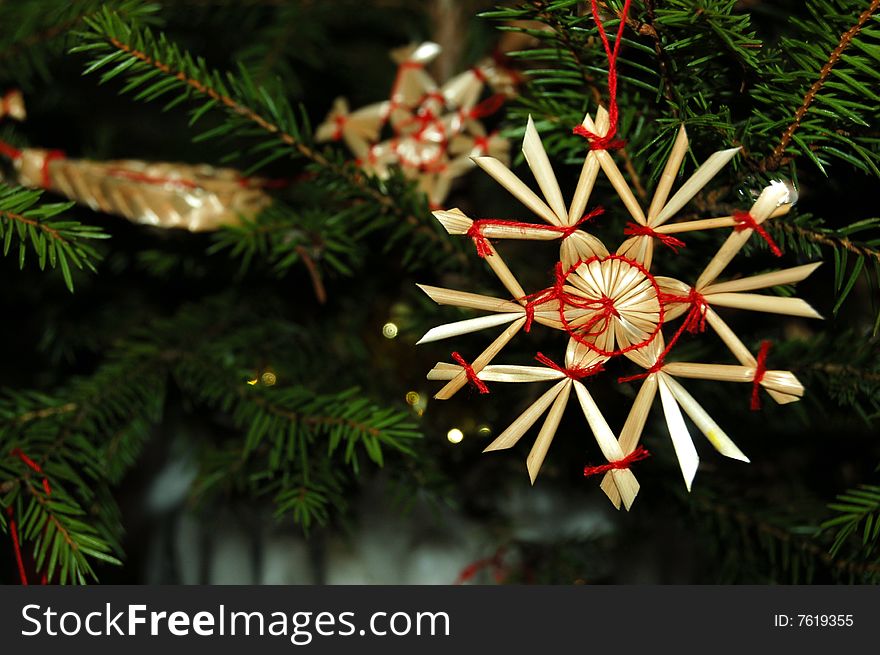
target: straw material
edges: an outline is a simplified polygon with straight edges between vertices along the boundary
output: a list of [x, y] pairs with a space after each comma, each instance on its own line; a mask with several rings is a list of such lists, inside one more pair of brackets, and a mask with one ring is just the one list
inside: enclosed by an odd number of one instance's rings
[[[441, 48], [436, 43], [427, 42], [400, 48], [392, 52], [392, 60], [397, 64], [397, 74], [387, 99], [352, 111], [344, 98], [337, 99], [324, 121], [314, 130], [317, 142], [343, 141], [365, 171], [384, 179], [396, 168], [415, 181], [434, 206], [439, 206], [451, 190], [453, 181], [474, 168], [471, 158], [485, 155], [507, 163], [509, 156], [510, 142], [496, 133], [488, 133], [480, 119], [498, 110], [505, 99], [516, 96], [517, 75], [490, 58], [438, 85], [425, 68], [439, 55]], [[487, 87], [494, 95], [485, 98]]]
[[[543, 418], [525, 462], [530, 481], [535, 484], [572, 396], [607, 465], [594, 466], [596, 449], [591, 449], [585, 475], [604, 473], [600, 486], [615, 507], [629, 510], [641, 488], [630, 466], [648, 456], [639, 443], [652, 408], [659, 404], [687, 490], [693, 485], [700, 459], [684, 416], [688, 417], [717, 453], [740, 462], [750, 461], [684, 385], [687, 378], [751, 384], [754, 398], [762, 391], [781, 404], [799, 400], [805, 389], [790, 371], [768, 370], [766, 345], [757, 358], [715, 311], [716, 307], [798, 317], [821, 318], [804, 300], [765, 294], [768, 288], [802, 282], [819, 266], [819, 262], [731, 280], [719, 280], [729, 262], [764, 221], [783, 217], [790, 209], [788, 188], [771, 183], [749, 210], [747, 222], [737, 215], [676, 222], [677, 215], [739, 152], [738, 147], [715, 152], [676, 189], [677, 179], [686, 159], [689, 141], [683, 125], [678, 131], [648, 209], [644, 210], [608, 150], [588, 150], [569, 205], [533, 121], [528, 119], [522, 149], [536, 184], [530, 185], [493, 156], [478, 157], [474, 161], [524, 206], [531, 218], [500, 219], [468, 216], [456, 209], [434, 211], [434, 215], [450, 235], [470, 238], [507, 293], [497, 298], [428, 286], [420, 286], [434, 301], [483, 313], [428, 330], [420, 344], [508, 325], [474, 361], [438, 362], [427, 378], [447, 382], [436, 397], [449, 398], [469, 382], [492, 385], [489, 393], [503, 393], [503, 383], [538, 384], [544, 388], [532, 403], [484, 449], [488, 452], [513, 448]], [[683, 245], [667, 235], [713, 229], [729, 229], [728, 238], [694, 283], [655, 274], [652, 269]], [[559, 260], [544, 289], [524, 289], [498, 252], [505, 240], [561, 241]], [[617, 382], [639, 384], [627, 419], [618, 432], [608, 424], [591, 392], [591, 384], [614, 382], [602, 369], [611, 359], [622, 357], [640, 372], [618, 378]], [[615, 252], [590, 233], [590, 225], [604, 218], [600, 209], [589, 207], [599, 172], [607, 177], [634, 226]], [[561, 364], [539, 352], [535, 363], [493, 363], [515, 335], [536, 325], [565, 333], [566, 345]], [[713, 330], [736, 358], [738, 365], [668, 361], [683, 334]], [[599, 107], [594, 120], [587, 114], [582, 128], [600, 137], [609, 129], [609, 114]]]

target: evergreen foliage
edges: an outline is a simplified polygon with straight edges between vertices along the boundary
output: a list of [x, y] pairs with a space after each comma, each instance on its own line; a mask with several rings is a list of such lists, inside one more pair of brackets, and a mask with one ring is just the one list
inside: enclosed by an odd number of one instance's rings
[[[14, 523], [30, 568], [61, 584], [120, 579], [113, 567], [126, 559], [126, 503], [119, 499], [143, 467], [180, 447], [198, 471], [187, 498], [202, 509], [233, 501], [270, 506], [280, 522], [314, 535], [353, 523], [358, 490], [381, 473], [403, 508], [427, 497], [494, 523], [499, 489], [525, 482], [521, 471], [479, 454], [478, 425], [502, 428], [516, 403], [478, 409], [467, 399], [421, 413], [401, 403], [408, 391], [429, 394], [420, 373], [438, 352], [416, 351], [412, 344], [441, 311], [415, 293], [414, 282], [483, 285], [487, 294], [499, 293], [463, 239], [450, 239], [431, 216], [427, 200], [401, 173], [382, 180], [363, 174], [340, 147], [315, 144], [311, 128], [338, 94], [369, 102], [385, 99], [395, 70], [383, 52], [414, 37], [431, 37], [426, 1], [399, 9], [371, 3], [80, 0], [64, 3], [0, 0], [0, 90], [23, 87], [34, 110], [24, 126], [3, 125], [3, 139], [103, 158], [140, 156], [137, 146], [162, 159], [226, 163], [288, 183], [272, 189], [275, 203], [254, 220], [207, 236], [175, 234], [131, 225], [15, 185], [11, 175], [0, 186], [0, 237], [3, 241], [5, 364], [0, 383], [0, 534], [7, 535]], [[683, 499], [662, 424], [649, 425], [652, 466], [638, 472], [643, 489], [633, 516], [616, 521], [614, 535], [539, 546], [513, 538], [511, 546], [529, 567], [509, 576], [512, 581], [569, 582], [576, 578], [615, 581], [614, 556], [629, 541], [689, 540], [699, 558], [690, 581], [875, 583], [880, 579], [876, 425], [880, 412], [880, 220], [873, 197], [879, 175], [880, 0], [635, 0], [623, 34], [618, 91], [624, 147], [614, 155], [642, 201], [649, 197], [680, 123], [686, 124], [693, 152], [685, 171], [718, 147], [743, 146], [742, 155], [685, 209], [692, 218], [722, 215], [743, 207], [770, 178], [788, 178], [802, 190], [799, 204], [769, 227], [790, 265], [825, 259], [821, 274], [800, 288], [828, 319], [822, 326], [794, 320], [758, 319], [736, 326], [750, 346], [773, 336], [772, 363], [795, 371], [809, 392], [802, 403], [749, 416], [735, 391], [694, 383], [695, 394], [757, 462], [747, 469], [718, 465]], [[462, 68], [491, 50], [499, 33], [530, 34], [535, 44], [510, 55], [526, 80], [499, 127], [516, 139], [531, 114], [564, 185], [586, 146], [570, 129], [607, 97], [607, 63], [588, 4], [571, 0], [531, 0], [501, 4], [463, 3], [474, 16]], [[547, 483], [580, 495], [584, 446], [556, 439]], [[503, 207], [504, 195], [472, 175], [455, 188], [449, 206]], [[666, 260], [665, 275], [696, 270], [723, 237], [696, 234], [680, 257]], [[721, 346], [683, 339], [681, 352], [698, 359], [724, 353]], [[764, 243], [753, 243], [741, 273], [759, 271], [770, 261]], [[599, 1], [607, 33], [615, 34], [622, 0]], [[608, 390], [609, 422], [623, 424], [623, 388]], [[619, 234], [626, 215], [609, 206], [598, 230]], [[469, 438], [451, 451], [443, 436], [450, 425], [463, 425]], [[30, 261], [59, 271], [71, 298], [56, 277], [16, 271]], [[526, 269], [533, 252], [513, 244], [508, 262]], [[396, 341], [379, 336], [386, 320], [401, 330]], [[613, 193], [600, 176], [595, 197]]]

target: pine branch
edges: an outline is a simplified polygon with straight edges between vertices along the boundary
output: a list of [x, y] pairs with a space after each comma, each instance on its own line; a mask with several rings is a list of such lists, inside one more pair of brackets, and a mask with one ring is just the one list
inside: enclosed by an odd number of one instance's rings
[[808, 158], [823, 174], [832, 157], [873, 175], [880, 175], [880, 149], [872, 127], [878, 118], [877, 102], [880, 97], [873, 89], [877, 78], [876, 70], [880, 55], [876, 46], [880, 40], [876, 10], [880, 5], [873, 0], [866, 10], [864, 0], [807, 0], [805, 5], [809, 18], [790, 17], [790, 25], [796, 36], [784, 36], [776, 48], [768, 52], [766, 69], [752, 91], [752, 98], [756, 103], [748, 139], [767, 139], [767, 157], [757, 162], [757, 170], [773, 170], [801, 156]]
[[654, 0], [643, 0], [647, 19], [644, 23], [639, 24], [633, 27], [639, 34], [649, 36], [652, 40], [658, 63], [659, 73], [663, 88], [663, 95], [670, 107], [674, 116], [678, 115], [678, 107], [682, 100], [676, 98], [676, 87], [672, 73], [672, 62], [669, 55], [665, 49], [660, 35], [656, 27], [656, 12]]
[[318, 150], [313, 144], [305, 118], [297, 119], [294, 110], [283, 95], [255, 84], [247, 70], [242, 65], [236, 73], [222, 74], [208, 68], [203, 60], [194, 58], [167, 39], [163, 33], [158, 35], [108, 8], [96, 16], [83, 19], [89, 31], [77, 33], [82, 44], [71, 49], [71, 53], [87, 53], [93, 58], [85, 73], [102, 71], [101, 83], [122, 75], [130, 79], [122, 93], [137, 93], [135, 99], [153, 101], [173, 92], [178, 93], [164, 108], [168, 109], [186, 101], [193, 101], [197, 106], [191, 110], [191, 126], [211, 111], [220, 107], [228, 120], [196, 137], [196, 141], [220, 137], [237, 137], [254, 144], [245, 153], [259, 159], [244, 172], [248, 175], [277, 160], [288, 158], [301, 158], [311, 163], [313, 173], [341, 199], [358, 207], [371, 206], [372, 215], [380, 214], [432, 244], [444, 255], [455, 252], [449, 241], [432, 222], [430, 227], [419, 217], [427, 215], [423, 196], [416, 200], [411, 190], [398, 189], [399, 185], [367, 176], [352, 163]]
[[[831, 556], [837, 556], [861, 528], [858, 548], [865, 557], [871, 556], [880, 541], [880, 486], [862, 484], [857, 487], [837, 496], [836, 502], [829, 505], [829, 509], [833, 510], [837, 515], [824, 521], [820, 527], [820, 531], [836, 530], [835, 538], [829, 552]], [[875, 571], [880, 571], [880, 562], [873, 566]]]
[[[740, 538], [747, 540], [756, 538], [764, 549], [772, 566], [779, 566], [791, 575], [795, 584], [804, 573], [808, 582], [812, 578], [814, 563], [820, 564], [836, 577], [856, 582], [870, 582], [880, 580], [880, 563], [837, 556], [812, 539], [747, 512], [714, 499], [701, 498], [691, 506], [696, 510], [712, 516], [716, 522], [736, 524]], [[725, 544], [725, 551], [731, 556], [739, 557], [751, 550], [750, 544], [736, 550], [729, 542]], [[727, 529], [722, 531], [722, 537], [728, 540], [734, 536], [733, 532]]]
[[[14, 25], [16, 29], [10, 31], [12, 37], [6, 40], [0, 34], [0, 76], [14, 79], [21, 85], [28, 86], [29, 78], [36, 75], [45, 80], [50, 78], [49, 63], [64, 51], [68, 34], [86, 19], [95, 15], [106, 4], [106, 0], [71, 0], [67, 2], [48, 3], [44, 0], [18, 0], [14, 2], [0, 3], [0, 25]], [[141, 0], [123, 0], [115, 2], [115, 11], [141, 20], [154, 21], [158, 6], [153, 3], [146, 3]]]
[[823, 403], [820, 391], [842, 409], [842, 418], [851, 420], [857, 416], [869, 427], [880, 417], [880, 350], [877, 336], [866, 335], [867, 330], [862, 328], [838, 331], [832, 334], [820, 334], [812, 338], [780, 342], [777, 354], [780, 364], [795, 372], [806, 387], [818, 392], [810, 395], [818, 406], [817, 410], [825, 416], [833, 416], [835, 406]]
[[[832, 248], [845, 250], [861, 258], [866, 258], [880, 262], [880, 248], [870, 246], [862, 242], [854, 241], [844, 235], [852, 231], [852, 226], [839, 230], [828, 228], [805, 226], [786, 221], [773, 223], [777, 229], [794, 237], [805, 240], [818, 245]], [[880, 226], [880, 219], [874, 219], [872, 223], [864, 227], [869, 228]]]
[[880, 9], [880, 0], [872, 0], [871, 5], [862, 12], [853, 26], [843, 33], [840, 40], [819, 72], [818, 76], [805, 95], [802, 103], [795, 113], [793, 121], [784, 131], [780, 140], [769, 157], [761, 162], [761, 169], [766, 170], [776, 170], [782, 161], [788, 146], [819, 92], [820, 92], [845, 51], [877, 10]]
[[20, 268], [24, 267], [29, 247], [36, 256], [40, 270], [45, 270], [47, 263], [52, 269], [59, 268], [68, 289], [72, 292], [74, 287], [70, 264], [79, 269], [88, 269], [96, 273], [95, 263], [101, 256], [86, 240], [110, 238], [100, 227], [85, 225], [75, 221], [52, 220], [72, 207], [74, 203], [57, 203], [38, 205], [42, 192], [18, 187], [10, 187], [0, 184], [0, 237], [3, 241], [3, 255], [8, 255], [15, 239], [18, 244], [18, 259]]
[[[856, 283], [862, 278], [872, 285], [880, 285], [880, 218], [866, 219], [841, 228], [835, 229], [825, 227], [822, 221], [813, 219], [807, 214], [783, 221], [776, 222], [772, 227], [774, 234], [779, 236], [780, 244], [807, 254], [818, 254], [821, 248], [831, 248], [834, 256], [836, 302], [832, 311], [836, 315], [856, 287]], [[880, 329], [880, 306], [875, 307], [874, 331], [875, 335]], [[864, 240], [853, 240], [853, 235], [865, 235]]]
[[373, 220], [373, 216], [350, 208], [336, 213], [330, 208], [320, 208], [304, 211], [296, 211], [280, 202], [275, 202], [252, 221], [243, 221], [241, 225], [224, 228], [212, 236], [214, 242], [208, 253], [228, 252], [230, 256], [240, 259], [242, 271], [249, 269], [255, 261], [268, 263], [274, 275], [284, 275], [295, 263], [301, 263], [306, 267], [317, 299], [322, 303], [326, 301], [326, 292], [323, 281], [323, 270], [344, 275], [351, 275], [354, 267], [363, 261], [363, 240], [373, 231], [386, 227], [385, 223]]

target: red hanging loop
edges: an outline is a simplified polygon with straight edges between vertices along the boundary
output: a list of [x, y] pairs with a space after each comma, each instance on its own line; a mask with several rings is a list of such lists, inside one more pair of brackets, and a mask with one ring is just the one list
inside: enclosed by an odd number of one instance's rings
[[605, 136], [600, 136], [589, 131], [582, 124], [573, 128], [573, 133], [588, 139], [591, 150], [601, 150], [616, 149], [623, 146], [625, 142], [614, 139], [616, 133], [618, 121], [618, 108], [616, 96], [617, 84], [617, 76], [616, 63], [622, 40], [622, 35], [626, 22], [631, 0], [625, 0], [620, 13], [620, 21], [613, 50], [610, 46], [607, 35], [599, 15], [597, 0], [591, 0], [591, 10], [609, 62], [608, 82], [609, 96], [609, 127]]

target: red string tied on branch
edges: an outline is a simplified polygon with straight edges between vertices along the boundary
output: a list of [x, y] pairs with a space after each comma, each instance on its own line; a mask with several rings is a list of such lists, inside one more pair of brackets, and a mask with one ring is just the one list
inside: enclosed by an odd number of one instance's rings
[[782, 251], [767, 231], [763, 224], [759, 224], [751, 214], [747, 211], [738, 210], [733, 212], [733, 217], [737, 224], [735, 228], [736, 231], [742, 231], [746, 229], [754, 230], [767, 244], [773, 254], [777, 257], [782, 257]]
[[9, 517], [9, 532], [11, 536], [18, 571], [22, 586], [28, 586], [26, 571], [23, 560], [21, 548], [18, 536], [18, 531], [17, 524], [13, 517], [14, 513], [12, 506], [8, 506], [6, 509], [7, 516]]
[[454, 360], [460, 365], [461, 365], [470, 383], [474, 385], [481, 394], [488, 394], [489, 390], [487, 386], [478, 376], [471, 365], [457, 352], [452, 352], [451, 355]]
[[600, 363], [590, 366], [584, 366], [564, 367], [556, 363], [544, 354], [539, 352], [534, 359], [544, 365], [560, 372], [568, 378], [574, 380], [580, 380], [595, 375], [600, 372], [604, 371], [604, 366]]
[[503, 563], [503, 559], [506, 549], [502, 546], [490, 557], [479, 559], [466, 566], [459, 574], [455, 582], [456, 585], [460, 585], [471, 580], [482, 570], [491, 567], [496, 582], [501, 583], [506, 576], [506, 571]]
[[643, 225], [633, 222], [628, 222], [624, 228], [624, 234], [628, 236], [647, 236], [658, 239], [664, 245], [670, 248], [676, 253], [682, 248], [687, 246], [685, 242], [671, 235], [658, 232], [648, 225]]
[[18, 458], [27, 466], [37, 473], [43, 476], [42, 482], [41, 483], [43, 488], [47, 495], [52, 495], [51, 487], [47, 478], [40, 465], [29, 457], [19, 448], [14, 448], [10, 451], [10, 455]]
[[611, 47], [602, 22], [599, 16], [597, 0], [591, 0], [591, 11], [607, 56], [609, 65], [608, 80], [609, 102], [609, 127], [605, 136], [600, 136], [589, 131], [582, 124], [573, 128], [573, 133], [588, 139], [591, 150], [602, 150], [617, 149], [623, 146], [624, 142], [614, 138], [616, 133], [618, 120], [618, 108], [616, 96], [617, 84], [617, 74], [616, 65], [631, 0], [625, 0], [619, 15], [619, 25], [613, 49]]
[[767, 371], [767, 358], [771, 345], [771, 341], [765, 340], [762, 343], [756, 359], [756, 368], [752, 383], [752, 391], [750, 405], [751, 411], [757, 411], [761, 409], [760, 390], [760, 386]]
[[629, 469], [634, 462], [640, 461], [650, 457], [650, 453], [642, 446], [640, 446], [623, 459], [597, 466], [585, 466], [584, 471], [584, 477], [589, 477], [605, 473], [612, 470], [618, 470]]

